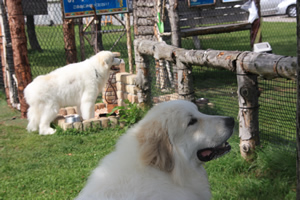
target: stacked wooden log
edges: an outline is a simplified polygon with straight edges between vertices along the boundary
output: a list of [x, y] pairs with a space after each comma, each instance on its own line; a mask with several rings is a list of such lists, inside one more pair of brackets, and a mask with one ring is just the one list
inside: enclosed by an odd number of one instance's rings
[[151, 0], [143, 0], [141, 1], [133, 1], [133, 14], [134, 32], [135, 38], [140, 38], [152, 40], [156, 40], [154, 33], [154, 26], [153, 26], [156, 21], [156, 16], [157, 16], [155, 8], [155, 2]]

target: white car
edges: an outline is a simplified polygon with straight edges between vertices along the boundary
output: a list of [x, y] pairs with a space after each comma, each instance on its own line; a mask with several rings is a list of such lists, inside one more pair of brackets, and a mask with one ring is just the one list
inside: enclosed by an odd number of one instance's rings
[[270, 15], [283, 15], [287, 14], [290, 17], [296, 17], [297, 13], [296, 6], [296, 0], [260, 0], [261, 11], [261, 15], [263, 16]]

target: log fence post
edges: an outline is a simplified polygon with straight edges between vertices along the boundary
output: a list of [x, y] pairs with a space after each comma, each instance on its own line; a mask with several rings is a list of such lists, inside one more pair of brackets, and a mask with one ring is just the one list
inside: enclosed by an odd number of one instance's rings
[[146, 55], [143, 55], [139, 53], [137, 49], [138, 47], [138, 40], [135, 40], [134, 43], [135, 60], [136, 68], [136, 73], [137, 75], [135, 80], [135, 84], [137, 87], [137, 91], [138, 101], [139, 103], [142, 107], [151, 105], [151, 95], [150, 80], [149, 67], [148, 65], [149, 63]]
[[129, 71], [132, 75], [133, 71], [133, 63], [132, 59], [133, 61], [132, 54], [132, 47], [131, 30], [130, 19], [130, 15], [129, 13], [125, 13], [126, 21], [126, 30], [127, 40], [128, 56]]
[[178, 60], [180, 59], [177, 59], [176, 64], [177, 68], [178, 84], [178, 91], [179, 99], [183, 99], [191, 101], [194, 101], [194, 90], [193, 83], [192, 70], [192, 66], [189, 64], [183, 63]]
[[244, 59], [247, 54], [247, 52], [240, 54], [241, 59], [238, 58], [237, 62], [236, 71], [237, 75], [238, 91], [237, 90], [238, 95], [239, 113], [238, 112], [239, 126], [240, 148], [240, 152], [242, 157], [247, 160], [251, 160], [253, 157], [255, 148], [259, 143], [259, 124], [258, 117], [259, 109], [258, 98], [260, 94], [258, 88], [257, 75], [246, 72], [243, 67], [243, 63]]
[[170, 21], [171, 31], [171, 43], [172, 45], [177, 47], [181, 47], [181, 41], [180, 32], [179, 23], [178, 6], [178, 0], [169, 0], [168, 15]]

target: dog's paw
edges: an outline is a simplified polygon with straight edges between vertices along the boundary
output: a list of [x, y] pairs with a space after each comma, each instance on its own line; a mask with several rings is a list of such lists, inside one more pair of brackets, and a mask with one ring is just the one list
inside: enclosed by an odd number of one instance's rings
[[28, 132], [34, 132], [38, 130], [38, 126], [37, 126], [32, 123], [30, 123], [26, 126], [28, 127], [26, 128]]
[[49, 128], [43, 131], [39, 131], [41, 132], [38, 134], [43, 135], [51, 135], [55, 133], [57, 131], [51, 128]]
[[34, 132], [38, 130], [39, 129], [35, 128], [27, 127], [27, 131], [30, 132]]

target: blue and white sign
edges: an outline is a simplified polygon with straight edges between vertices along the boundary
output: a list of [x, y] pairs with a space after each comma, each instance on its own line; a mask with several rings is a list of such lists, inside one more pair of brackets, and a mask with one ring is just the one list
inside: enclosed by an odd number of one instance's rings
[[232, 2], [241, 1], [243, 0], [222, 0], [223, 3], [227, 3]]
[[119, 13], [123, 13], [128, 12], [128, 0], [63, 0], [64, 8], [64, 14], [66, 18], [82, 17], [95, 15], [94, 14], [94, 10], [92, 9], [92, 5], [94, 6], [96, 11], [96, 15], [112, 14]]
[[190, 7], [197, 6], [202, 6], [211, 5], [215, 4], [215, 0], [189, 0], [188, 3], [188, 4]]

